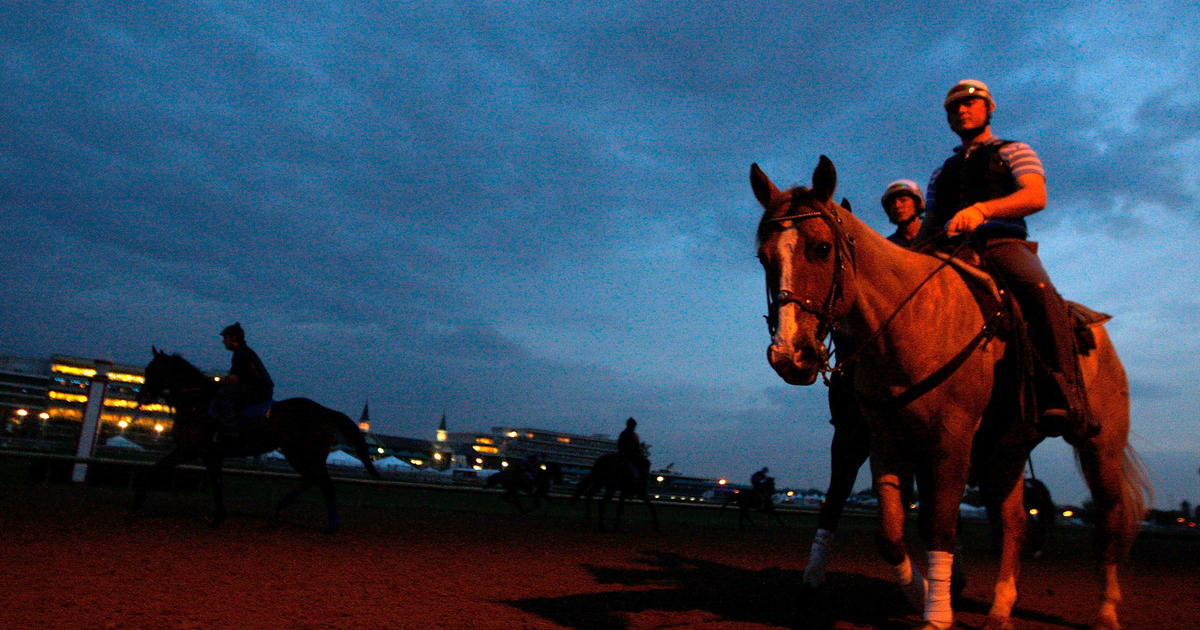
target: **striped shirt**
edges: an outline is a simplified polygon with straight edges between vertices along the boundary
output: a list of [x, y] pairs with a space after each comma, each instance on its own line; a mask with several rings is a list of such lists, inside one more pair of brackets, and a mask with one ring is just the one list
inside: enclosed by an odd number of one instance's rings
[[[1005, 165], [1007, 165], [1015, 188], [1018, 177], [1029, 174], [1035, 174], [1045, 178], [1044, 167], [1039, 157], [1032, 147], [1024, 142], [1004, 140], [994, 136], [977, 146], [1003, 145], [998, 150], [998, 155]], [[937, 188], [936, 183], [943, 167], [939, 166], [932, 174], [926, 188], [926, 212], [929, 217], [939, 217], [937, 207]], [[1002, 220], [992, 219], [983, 225], [993, 225], [998, 228], [1017, 229], [1024, 234], [1024, 220]], [[962, 153], [963, 147], [954, 147], [954, 153]]]

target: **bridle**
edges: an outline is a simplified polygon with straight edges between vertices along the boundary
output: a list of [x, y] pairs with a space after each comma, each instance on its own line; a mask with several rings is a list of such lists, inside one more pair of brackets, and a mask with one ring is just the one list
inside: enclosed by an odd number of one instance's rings
[[[767, 303], [767, 313], [764, 317], [767, 322], [769, 332], [773, 338], [778, 329], [778, 314], [781, 307], [787, 304], [795, 304], [802, 310], [815, 316], [818, 320], [818, 338], [824, 338], [841, 314], [836, 312], [838, 302], [845, 294], [844, 288], [847, 260], [854, 266], [854, 239], [845, 231], [840, 214], [817, 206], [810, 210], [800, 211], [801, 196], [793, 192], [788, 212], [784, 216], [765, 218], [762, 223], [771, 225], [773, 233], [798, 229], [801, 222], [811, 219], [821, 219], [828, 225], [834, 236], [833, 255], [833, 274], [827, 294], [823, 299], [816, 299], [785, 289], [772, 291], [768, 278], [766, 287]], [[820, 371], [828, 371], [828, 361], [826, 357]]]
[[[800, 198], [794, 191], [787, 215], [762, 219], [764, 224], [771, 224], [775, 232], [799, 229], [799, 223], [811, 219], [821, 219], [826, 222], [834, 236], [834, 269], [828, 293], [818, 306], [815, 300], [784, 289], [772, 292], [768, 280], [766, 289], [768, 312], [766, 317], [769, 332], [773, 338], [778, 329], [778, 312], [783, 305], [791, 303], [818, 318], [817, 338], [824, 340], [842, 314], [836, 312], [838, 300], [844, 296], [846, 259], [855, 267], [854, 238], [846, 232], [840, 215], [836, 212], [816, 206], [809, 210], [799, 212]], [[838, 357], [837, 365], [831, 368], [829, 364], [830, 352], [823, 353], [818, 369], [827, 384], [832, 376], [845, 370], [853, 361], [861, 350], [883, 334], [897, 315], [937, 273], [944, 269], [971, 240], [967, 238], [961, 240], [948, 256], [905, 297], [885, 320], [847, 357]], [[997, 312], [986, 316], [983, 328], [949, 363], [897, 398], [904, 403], [919, 396], [943, 378], [945, 373], [954, 371], [969, 352], [996, 333], [996, 321], [1003, 313]]]

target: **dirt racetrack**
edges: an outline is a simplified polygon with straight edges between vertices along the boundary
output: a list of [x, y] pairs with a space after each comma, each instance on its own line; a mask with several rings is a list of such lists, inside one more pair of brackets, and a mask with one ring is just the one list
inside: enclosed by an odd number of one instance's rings
[[[289, 487], [281, 481], [229, 481], [230, 520], [217, 530], [205, 526], [209, 498], [201, 491], [153, 493], [143, 513], [129, 519], [125, 513], [128, 489], [53, 482], [6, 474], [0, 487], [0, 629], [433, 628], [910, 628], [918, 625], [920, 615], [907, 607], [873, 550], [871, 518], [849, 518], [839, 534], [828, 587], [814, 592], [801, 589], [801, 576], [815, 519], [810, 514], [787, 514], [783, 527], [737, 529], [734, 512], [661, 507], [662, 531], [653, 532], [640, 505], [627, 506], [628, 523], [622, 532], [599, 533], [580, 519], [581, 507], [561, 501], [530, 516], [519, 517], [494, 494], [338, 484], [343, 506], [343, 530], [332, 538], [321, 534], [323, 508], [314, 501], [298, 503], [279, 527], [267, 527], [270, 502]], [[1142, 537], [1123, 573], [1125, 628], [1192, 629], [1200, 627], [1200, 539]], [[1098, 596], [1086, 532], [1060, 527], [1043, 559], [1025, 563], [1015, 620], [1018, 628], [1084, 628], [1090, 619]], [[967, 585], [958, 613], [958, 628], [980, 628], [986, 612], [996, 560], [982, 524], [964, 530]]]

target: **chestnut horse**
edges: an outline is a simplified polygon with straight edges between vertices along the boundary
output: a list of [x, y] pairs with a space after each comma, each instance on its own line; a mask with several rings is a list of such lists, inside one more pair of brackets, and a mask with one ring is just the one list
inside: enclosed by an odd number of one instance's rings
[[[810, 385], [829, 364], [824, 339], [835, 323], [859, 348], [852, 357], [838, 357], [856, 362], [853, 390], [868, 425], [873, 482], [880, 501], [881, 522], [880, 551], [910, 595], [920, 592], [926, 628], [943, 629], [952, 626], [950, 579], [959, 504], [972, 466], [984, 492], [1002, 498], [1003, 548], [987, 626], [1009, 628], [1017, 593], [1020, 545], [1025, 520], [1022, 503], [1024, 465], [1030, 451], [1044, 438], [1013, 402], [1020, 398], [1005, 340], [992, 335], [993, 320], [984, 316], [962, 277], [941, 259], [896, 247], [833, 201], [837, 174], [831, 161], [822, 155], [813, 177], [813, 187], [780, 191], [756, 164], [751, 167], [750, 179], [755, 196], [764, 209], [757, 232], [757, 254], [766, 274], [771, 342], [767, 358], [778, 374], [789, 384]], [[1097, 346], [1080, 359], [1090, 409], [1102, 427], [1098, 435], [1072, 444], [1097, 509], [1102, 588], [1096, 626], [1116, 628], [1120, 593], [1116, 568], [1126, 555], [1142, 518], [1149, 485], [1138, 457], [1129, 445], [1129, 389], [1124, 371], [1104, 328], [1092, 327]], [[919, 532], [928, 555], [928, 583], [913, 569], [902, 542], [904, 518], [900, 481], [912, 474], [920, 491]]]

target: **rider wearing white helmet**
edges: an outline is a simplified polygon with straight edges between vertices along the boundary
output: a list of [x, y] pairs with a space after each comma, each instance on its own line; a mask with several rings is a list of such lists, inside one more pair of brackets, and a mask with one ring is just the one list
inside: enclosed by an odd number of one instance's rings
[[938, 245], [947, 249], [956, 237], [969, 234], [989, 270], [1011, 291], [1021, 307], [1034, 346], [1045, 368], [1038, 377], [1039, 428], [1048, 435], [1066, 434], [1069, 441], [1094, 435], [1098, 429], [1084, 405], [1071, 324], [1064, 300], [1059, 295], [1036, 254], [1036, 244], [1028, 241], [1025, 218], [1044, 209], [1046, 201], [1045, 173], [1039, 157], [1026, 143], [998, 139], [991, 133], [990, 122], [997, 105], [985, 83], [974, 80], [956, 82], [943, 100], [947, 121], [962, 143], [933, 175], [927, 188], [927, 210], [919, 241], [940, 237]]
[[919, 186], [914, 181], [906, 179], [900, 179], [890, 183], [885, 190], [881, 198], [881, 204], [886, 212], [890, 222], [898, 227], [892, 235], [888, 236], [888, 240], [903, 247], [908, 247], [912, 244], [918, 233], [922, 224], [921, 217], [925, 209], [925, 202]]

